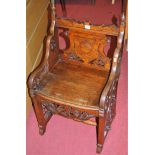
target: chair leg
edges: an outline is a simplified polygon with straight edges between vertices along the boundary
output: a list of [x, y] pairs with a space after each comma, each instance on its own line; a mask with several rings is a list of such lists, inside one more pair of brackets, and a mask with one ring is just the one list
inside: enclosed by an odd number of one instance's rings
[[104, 130], [105, 118], [103, 117], [99, 117], [97, 123], [97, 147], [96, 151], [97, 153], [101, 153], [102, 151], [104, 140]]
[[38, 123], [39, 130], [39, 134], [42, 135], [45, 133], [46, 129], [46, 121], [44, 117], [42, 109], [41, 104], [35, 97], [32, 97], [33, 106], [36, 116]]

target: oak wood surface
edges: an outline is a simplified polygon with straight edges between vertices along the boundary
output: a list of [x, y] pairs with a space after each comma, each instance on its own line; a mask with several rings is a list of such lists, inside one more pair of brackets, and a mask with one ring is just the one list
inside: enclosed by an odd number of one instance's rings
[[[41, 64], [29, 75], [28, 83], [29, 93], [31, 97], [38, 122], [39, 131], [42, 136], [46, 129], [46, 125], [52, 116], [55, 114], [61, 115], [61, 116], [92, 125], [96, 125], [97, 137], [97, 153], [101, 153], [105, 139], [111, 126], [111, 124], [116, 114], [116, 106], [117, 88], [120, 72], [123, 47], [125, 24], [125, 16], [123, 12], [119, 28], [112, 26], [94, 26], [89, 23], [85, 23], [72, 20], [60, 19], [56, 20], [55, 15], [55, 7], [53, 2], [50, 7], [52, 11], [51, 18], [52, 20], [49, 33], [46, 42], [46, 51]], [[113, 51], [113, 57], [111, 61], [104, 51], [105, 44], [107, 44], [107, 37], [112, 36], [117, 36], [117, 43], [112, 45], [117, 45]], [[63, 27], [63, 34], [67, 40], [66, 41], [66, 49], [59, 49], [59, 42], [58, 38], [59, 36], [58, 29]], [[91, 122], [91, 118], [96, 119], [96, 122]]]
[[47, 74], [42, 81], [43, 85], [46, 85], [38, 92], [40, 93], [50, 97], [56, 100], [66, 102], [72, 104], [77, 104], [83, 106], [93, 106], [98, 107], [101, 92], [105, 84], [108, 77], [108, 71], [100, 70], [95, 69], [86, 67], [82, 65], [73, 65], [69, 63], [61, 62], [59, 62], [52, 70], [52, 71]]

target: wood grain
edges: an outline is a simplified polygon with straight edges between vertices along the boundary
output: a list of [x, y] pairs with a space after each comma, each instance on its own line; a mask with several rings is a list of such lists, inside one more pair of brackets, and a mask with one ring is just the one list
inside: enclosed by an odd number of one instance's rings
[[61, 101], [66, 102], [73, 105], [76, 104], [83, 106], [91, 106], [89, 107], [95, 106], [96, 108], [100, 105], [98, 105], [101, 92], [106, 82], [108, 76], [108, 72], [103, 70], [97, 70], [92, 68], [88, 68], [82, 65], [70, 65], [69, 63], [61, 62], [60, 62], [53, 68], [51, 72], [46, 75], [42, 81], [42, 85], [44, 85], [43, 87], [38, 93], [43, 95], [48, 96], [55, 101]]
[[[111, 124], [116, 113], [116, 105], [117, 87], [120, 73], [123, 48], [125, 25], [125, 15], [123, 12], [122, 15], [119, 29], [114, 26], [95, 26], [88, 23], [82, 23], [74, 20], [58, 19], [55, 18], [55, 8], [54, 4], [51, 4], [52, 18], [49, 34], [46, 41], [46, 51], [41, 63], [30, 75], [28, 81], [29, 94], [30, 94], [38, 122], [39, 132], [42, 136], [46, 130], [46, 126], [51, 117], [55, 114], [57, 114], [67, 118], [94, 125], [96, 125], [97, 135], [97, 147], [96, 149], [97, 153], [101, 153], [105, 139], [111, 126]], [[116, 46], [113, 55], [112, 62], [104, 52], [104, 47], [107, 43], [106, 39], [108, 35], [113, 36], [117, 36], [117, 43], [112, 44]], [[65, 34], [68, 39], [69, 43], [65, 50], [59, 50], [58, 29], [63, 28]], [[97, 59], [101, 64], [103, 60], [103, 64], [99, 68], [99, 63], [94, 63]], [[91, 117], [96, 119], [96, 123], [90, 122]], [[99, 54], [101, 59], [99, 60]]]

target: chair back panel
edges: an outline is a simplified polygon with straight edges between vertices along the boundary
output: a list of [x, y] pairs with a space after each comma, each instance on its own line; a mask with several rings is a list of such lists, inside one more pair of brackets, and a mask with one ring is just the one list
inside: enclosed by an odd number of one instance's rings
[[66, 49], [64, 49], [63, 60], [75, 63], [81, 63], [88, 66], [103, 69], [109, 70], [111, 66], [111, 63], [109, 57], [105, 54], [104, 50], [107, 44], [107, 36], [117, 36], [119, 31], [118, 32], [118, 28], [114, 25], [104, 26], [106, 25], [92, 25], [88, 23], [84, 23], [76, 21], [69, 19], [65, 19], [59, 18], [57, 19], [56, 20], [56, 25], [58, 28], [62, 28], [64, 30], [61, 34], [65, 40], [66, 42]]
[[107, 39], [105, 35], [103, 34], [96, 34], [90, 31], [82, 32], [79, 30], [69, 30], [68, 34], [69, 40], [69, 49], [68, 47], [65, 51], [64, 49], [64, 60], [67, 61], [73, 61], [78, 63], [82, 63], [85, 65], [101, 68], [99, 67], [103, 67], [109, 70], [110, 66], [110, 62], [109, 58], [105, 55], [104, 49], [107, 42]]

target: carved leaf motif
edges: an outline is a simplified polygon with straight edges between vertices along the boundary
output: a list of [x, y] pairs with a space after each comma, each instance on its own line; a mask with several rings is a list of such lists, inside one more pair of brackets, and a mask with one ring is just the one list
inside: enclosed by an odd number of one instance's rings
[[109, 70], [110, 65], [110, 61], [108, 57], [105, 55], [104, 50], [105, 44], [106, 46], [107, 39], [105, 35], [100, 36], [93, 36], [93, 34], [91, 33], [84, 33], [72, 31], [70, 31], [69, 34], [70, 46], [64, 52], [64, 54], [65, 60], [69, 60], [76, 61], [79, 63], [83, 63], [85, 64], [98, 66], [102, 67], [106, 66]]
[[108, 107], [106, 113], [107, 111], [107, 115], [105, 129], [105, 136], [106, 136], [108, 132], [111, 128], [111, 126], [110, 128], [113, 119], [115, 115], [116, 98], [117, 89], [118, 79], [119, 78], [116, 78], [113, 82], [111, 87], [109, 91], [109, 93], [106, 99], [106, 107]]
[[83, 121], [87, 120], [91, 118], [95, 117], [95, 116], [86, 112], [77, 111], [79, 110], [75, 109], [75, 110], [71, 107], [65, 108], [65, 106], [61, 105], [57, 105], [57, 104], [45, 101], [42, 104], [42, 108], [44, 116], [44, 117], [46, 120], [53, 114], [58, 114], [68, 118], [77, 119]]
[[34, 78], [31, 90], [30, 89], [31, 93], [30, 91], [31, 95], [33, 95], [35, 94], [35, 92], [39, 91], [42, 87], [43, 86], [41, 82], [42, 77], [48, 72], [48, 67], [47, 63], [43, 66], [42, 66], [38, 72], [36, 77]]
[[68, 59], [71, 60], [75, 60], [81, 62], [79, 61], [83, 62], [81, 58], [79, 57], [74, 53], [70, 53], [68, 56]]

